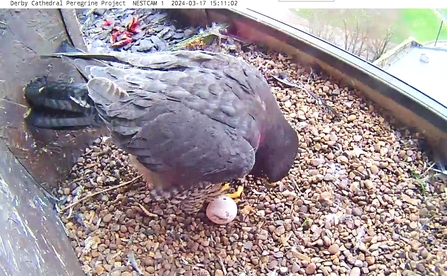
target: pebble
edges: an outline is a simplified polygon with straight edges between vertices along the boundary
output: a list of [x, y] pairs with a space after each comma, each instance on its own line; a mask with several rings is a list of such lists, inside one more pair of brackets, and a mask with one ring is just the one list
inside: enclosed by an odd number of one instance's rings
[[366, 181], [365, 179], [364, 185], [365, 183], [365, 188], [369, 190], [373, 189], [375, 185], [374, 185], [373, 181], [372, 181], [368, 179]]
[[365, 259], [366, 263], [368, 263], [368, 265], [373, 265], [375, 262], [375, 257], [373, 256], [367, 256]]
[[324, 236], [323, 239], [323, 244], [328, 247], [331, 245], [331, 240], [328, 236]]
[[279, 264], [277, 260], [275, 259], [271, 261], [270, 261], [268, 265], [268, 268], [272, 270], [278, 267], [278, 263]]
[[357, 117], [356, 115], [349, 115], [347, 119], [349, 123], [350, 122], [354, 121], [358, 118]]
[[292, 273], [296, 273], [302, 268], [295, 262], [293, 262], [291, 271]]
[[275, 231], [277, 235], [283, 235], [285, 232], [285, 228], [282, 224], [281, 226], [277, 227]]
[[313, 159], [311, 162], [312, 165], [316, 167], [317, 167], [324, 163], [324, 160], [320, 159]]
[[307, 265], [305, 270], [306, 274], [314, 274], [316, 270], [316, 265], [313, 263], [311, 263]]
[[339, 162], [343, 164], [348, 164], [349, 162], [349, 160], [346, 156], [342, 155], [338, 157], [337, 160]]
[[420, 200], [416, 198], [412, 198], [405, 194], [402, 194], [401, 198], [402, 200], [403, 201], [415, 206], [418, 206], [420, 204]]
[[378, 174], [379, 170], [379, 168], [375, 165], [371, 165], [370, 169], [372, 174]]
[[104, 223], [108, 223], [112, 220], [113, 216], [113, 215], [109, 213], [107, 214], [103, 217], [103, 221]]
[[419, 228], [418, 227], [418, 223], [414, 221], [413, 221], [409, 223], [409, 227], [414, 230], [415, 229]]
[[359, 267], [353, 267], [350, 272], [349, 275], [350, 276], [359, 276], [361, 275], [361, 271]]
[[279, 271], [280, 271], [281, 274], [287, 274], [289, 270], [288, 267], [280, 267]]
[[355, 216], [360, 216], [364, 213], [363, 212], [362, 208], [358, 207], [352, 209], [352, 214]]
[[379, 244], [375, 243], [371, 245], [368, 249], [370, 251], [374, 251], [378, 250], [379, 246]]
[[328, 249], [329, 253], [333, 255], [337, 254], [338, 253], [340, 249], [338, 244], [332, 244]]

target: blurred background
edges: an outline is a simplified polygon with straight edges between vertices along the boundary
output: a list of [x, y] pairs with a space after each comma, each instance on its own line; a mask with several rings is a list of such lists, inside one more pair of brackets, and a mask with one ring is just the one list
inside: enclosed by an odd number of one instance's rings
[[447, 9], [308, 9], [266, 8], [260, 7], [255, 10], [327, 41], [371, 63], [416, 88], [425, 94], [447, 107], [447, 95], [445, 91], [445, 66], [447, 62], [447, 27], [445, 23], [447, 16]]
[[375, 61], [388, 51], [405, 41], [412, 38], [425, 46], [447, 48], [447, 27], [442, 22], [447, 13], [447, 9], [287, 9], [283, 8], [275, 9], [269, 8], [263, 9], [254, 9], [315, 35], [371, 62]]

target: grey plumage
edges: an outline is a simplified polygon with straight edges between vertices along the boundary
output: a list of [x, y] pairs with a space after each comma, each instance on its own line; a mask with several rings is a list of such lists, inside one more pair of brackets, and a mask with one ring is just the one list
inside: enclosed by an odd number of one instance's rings
[[[218, 184], [245, 176], [250, 173], [274, 182], [284, 177], [292, 165], [297, 152], [298, 142], [297, 134], [284, 118], [266, 81], [258, 71], [240, 59], [225, 54], [200, 51], [174, 51], [147, 54], [115, 53], [100, 55], [77, 52], [57, 53], [49, 56], [62, 57], [76, 66], [87, 79], [88, 102], [93, 102], [96, 113], [95, 122], [101, 121], [109, 130], [115, 143], [138, 161], [137, 167], [142, 167], [148, 170], [145, 176], [154, 185], [154, 198], [170, 198], [182, 195], [184, 200], [202, 188], [204, 196], [199, 199], [202, 204], [208, 193], [217, 196]], [[95, 59], [93, 66], [90, 60]]]

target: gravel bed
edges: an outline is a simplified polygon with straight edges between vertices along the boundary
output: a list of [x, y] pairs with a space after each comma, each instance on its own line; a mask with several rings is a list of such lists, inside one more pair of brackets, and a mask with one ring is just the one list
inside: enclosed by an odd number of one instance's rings
[[[78, 160], [67, 180], [61, 184], [58, 193], [62, 218], [69, 238], [86, 275], [347, 275], [446, 275], [447, 267], [447, 206], [446, 177], [432, 169], [433, 164], [423, 150], [423, 136], [393, 127], [392, 121], [352, 89], [338, 84], [326, 76], [294, 62], [284, 55], [259, 50], [254, 46], [233, 48], [232, 54], [240, 56], [258, 68], [266, 76], [287, 118], [298, 131], [300, 138], [300, 152], [290, 173], [277, 187], [266, 187], [250, 178], [240, 201], [238, 216], [231, 224], [219, 226], [210, 222], [202, 212], [193, 217], [185, 215], [170, 202], [149, 202], [145, 185], [128, 162], [128, 155], [117, 148], [105, 137], [98, 138]], [[277, 80], [278, 75], [300, 85], [297, 89]], [[330, 112], [306, 91], [311, 91], [335, 112]]]

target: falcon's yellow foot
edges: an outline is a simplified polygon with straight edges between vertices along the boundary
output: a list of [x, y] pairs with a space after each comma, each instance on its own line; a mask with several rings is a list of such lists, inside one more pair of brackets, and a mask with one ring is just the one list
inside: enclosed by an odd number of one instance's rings
[[239, 186], [235, 192], [233, 193], [227, 194], [225, 195], [233, 199], [239, 199], [239, 198], [241, 195], [244, 189], [243, 186]]
[[230, 183], [227, 183], [223, 184], [220, 190], [222, 192], [223, 192], [230, 189], [231, 188]]
[[[227, 196], [233, 199], [237, 202], [239, 201], [239, 197], [240, 197], [244, 189], [243, 186], [239, 186], [235, 192], [234, 193], [224, 194]], [[230, 189], [231, 187], [229, 183], [225, 183], [221, 188], [220, 191], [223, 192]]]
[[266, 180], [262, 180], [263, 185], [269, 188], [274, 188], [278, 186], [278, 184], [279, 186], [281, 182], [280, 181], [276, 182], [270, 183]]

